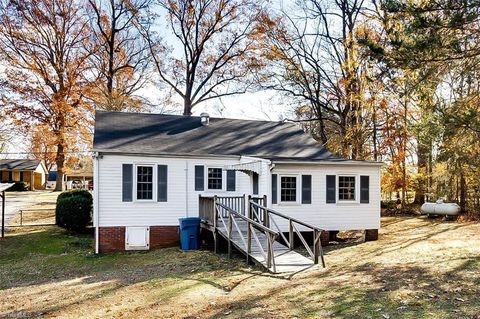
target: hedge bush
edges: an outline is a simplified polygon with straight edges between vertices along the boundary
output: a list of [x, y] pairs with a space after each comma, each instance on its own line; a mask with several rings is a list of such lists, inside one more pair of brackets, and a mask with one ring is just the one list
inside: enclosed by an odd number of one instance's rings
[[91, 221], [91, 215], [93, 203], [92, 195], [87, 190], [74, 190], [61, 193], [57, 198], [56, 211], [56, 224], [61, 227], [71, 231], [80, 232], [85, 231], [86, 227]]

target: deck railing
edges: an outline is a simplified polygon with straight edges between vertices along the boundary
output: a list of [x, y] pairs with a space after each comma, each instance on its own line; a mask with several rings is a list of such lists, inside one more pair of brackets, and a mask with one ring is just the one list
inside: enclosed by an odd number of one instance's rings
[[[252, 238], [256, 242], [260, 252], [264, 258], [268, 269], [272, 268], [272, 272], [276, 272], [275, 256], [274, 251], [274, 243], [278, 237], [279, 233], [241, 214], [217, 200], [215, 202], [215, 213], [218, 217], [219, 225], [217, 225], [217, 221], [215, 220], [214, 225], [215, 229], [222, 227], [227, 234], [228, 248], [228, 256], [231, 257], [234, 230], [237, 233], [242, 243], [243, 243], [246, 254], [247, 261], [248, 263], [252, 250]], [[246, 223], [247, 226], [246, 237], [243, 233], [238, 223], [237, 218]], [[266, 238], [266, 248], [265, 250], [256, 232], [258, 231], [264, 234]]]
[[230, 208], [243, 215], [245, 215], [246, 209], [246, 195], [236, 196], [205, 196], [199, 195], [199, 216], [202, 220], [206, 221], [211, 224], [213, 224], [215, 218], [214, 213], [215, 208], [214, 203], [218, 202]]
[[[272, 224], [277, 229], [280, 236], [290, 250], [294, 250], [294, 235], [296, 234], [302, 243], [304, 247], [315, 264], [318, 264], [320, 257], [323, 267], [325, 266], [323, 251], [321, 244], [321, 237], [322, 229], [294, 218], [288, 216], [261, 205], [252, 200], [249, 203], [249, 218], [260, 223], [269, 229], [273, 229]], [[297, 227], [297, 225], [305, 227], [313, 232], [313, 251]], [[288, 228], [289, 238], [287, 239], [274, 217], [275, 216], [288, 222]]]

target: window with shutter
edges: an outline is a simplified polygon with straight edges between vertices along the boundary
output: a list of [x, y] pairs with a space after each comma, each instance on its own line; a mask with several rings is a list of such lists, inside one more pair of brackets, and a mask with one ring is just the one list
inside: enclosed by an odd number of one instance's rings
[[195, 191], [203, 191], [204, 189], [204, 166], [200, 165], [196, 165], [195, 168]]
[[236, 171], [234, 170], [227, 170], [227, 191], [235, 191], [236, 189]]
[[339, 201], [355, 201], [356, 199], [356, 180], [355, 176], [339, 176], [338, 181], [339, 185], [338, 186], [338, 190], [339, 194], [338, 197]]
[[158, 202], [167, 202], [168, 184], [168, 169], [167, 165], [158, 165], [157, 172], [158, 170], [157, 179], [157, 190], [158, 194], [157, 199]]
[[280, 185], [280, 201], [283, 202], [296, 202], [297, 200], [297, 177], [295, 176], [281, 176]]
[[369, 176], [360, 176], [360, 203], [369, 203]]
[[277, 204], [277, 174], [272, 174], [272, 204]]
[[123, 164], [122, 167], [122, 201], [125, 202], [132, 202], [133, 198], [133, 165], [131, 164]]
[[312, 176], [310, 175], [302, 175], [302, 204], [311, 204], [312, 180]]
[[137, 200], [153, 200], [153, 166], [142, 166], [140, 165], [136, 167], [137, 178], [136, 182], [136, 186]]
[[222, 190], [222, 168], [208, 168], [207, 184], [207, 188], [210, 190]]
[[335, 203], [336, 201], [336, 176], [334, 175], [327, 175], [326, 178], [326, 203]]

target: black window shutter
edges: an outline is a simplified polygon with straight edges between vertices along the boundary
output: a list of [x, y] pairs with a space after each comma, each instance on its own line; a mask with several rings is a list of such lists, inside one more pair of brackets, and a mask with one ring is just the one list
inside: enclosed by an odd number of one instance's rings
[[369, 176], [360, 176], [360, 203], [369, 203]]
[[327, 175], [326, 178], [326, 203], [335, 203], [336, 201], [336, 176], [334, 175]]
[[253, 193], [254, 195], [258, 195], [259, 193], [259, 175], [257, 173], [253, 173], [253, 178], [252, 176], [253, 182]]
[[204, 166], [200, 165], [196, 165], [195, 168], [195, 191], [203, 191], [204, 189]]
[[133, 200], [133, 164], [123, 164], [122, 167], [122, 201], [125, 202], [132, 202]]
[[277, 204], [277, 174], [272, 174], [272, 204]]
[[168, 184], [167, 185], [168, 179], [168, 169], [167, 165], [158, 165], [157, 172], [158, 170], [157, 179], [157, 190], [158, 194], [157, 199], [158, 202], [167, 202]]
[[312, 188], [311, 190], [312, 180], [312, 176], [310, 175], [302, 175], [302, 204], [311, 204], [311, 194]]
[[236, 171], [234, 170], [227, 170], [227, 191], [235, 191], [236, 189]]

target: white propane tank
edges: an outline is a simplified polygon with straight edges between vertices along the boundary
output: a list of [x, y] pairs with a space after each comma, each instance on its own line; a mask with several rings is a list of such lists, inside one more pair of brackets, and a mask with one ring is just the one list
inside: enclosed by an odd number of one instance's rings
[[422, 205], [421, 208], [422, 213], [429, 215], [445, 215], [452, 216], [457, 215], [460, 211], [460, 207], [458, 204], [454, 203], [444, 203], [442, 199], [441, 199], [434, 203], [427, 202]]

